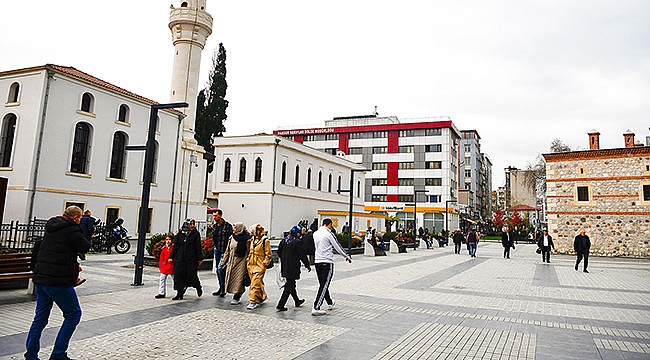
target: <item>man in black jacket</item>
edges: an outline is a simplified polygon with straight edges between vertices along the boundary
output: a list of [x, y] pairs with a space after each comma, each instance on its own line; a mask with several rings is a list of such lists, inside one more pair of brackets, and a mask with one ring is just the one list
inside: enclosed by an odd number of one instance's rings
[[461, 243], [465, 241], [465, 239], [461, 231], [457, 229], [456, 231], [455, 229], [453, 236], [453, 240], [455, 247], [455, 254], [460, 254], [461, 244]]
[[515, 238], [514, 234], [510, 233], [510, 228], [506, 227], [505, 231], [502, 235], [502, 245], [504, 249], [504, 258], [510, 258], [510, 251], [511, 247], [514, 247]]
[[79, 265], [77, 261], [77, 254], [87, 252], [90, 248], [90, 242], [85, 239], [79, 226], [83, 211], [78, 206], [69, 206], [62, 215], [49, 219], [45, 226], [45, 235], [42, 241], [34, 247], [33, 256], [35, 263], [33, 280], [36, 292], [36, 304], [35, 315], [27, 337], [25, 359], [38, 359], [41, 333], [47, 324], [52, 307], [54, 302], [63, 312], [64, 320], [58, 333], [50, 359], [67, 359], [67, 349], [71, 338], [81, 318], [82, 313], [74, 287], [79, 271]]
[[544, 229], [542, 234], [538, 235], [537, 242], [538, 247], [541, 251], [542, 261], [550, 264], [550, 253], [551, 249], [554, 249], [554, 244], [552, 240], [552, 236], [548, 234], [548, 230]]
[[585, 233], [584, 228], [580, 233], [580, 234], [575, 237], [574, 244], [574, 250], [577, 256], [577, 260], [575, 266], [575, 270], [578, 271], [578, 267], [584, 256], [584, 267], [583, 272], [588, 273], [587, 266], [588, 268], [588, 259], [590, 247], [590, 241], [589, 237]]

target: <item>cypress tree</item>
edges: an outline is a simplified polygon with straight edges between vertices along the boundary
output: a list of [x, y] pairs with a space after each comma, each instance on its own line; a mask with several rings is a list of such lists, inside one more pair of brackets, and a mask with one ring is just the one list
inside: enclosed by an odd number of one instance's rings
[[212, 57], [212, 66], [206, 88], [200, 91], [197, 97], [196, 127], [195, 131], [198, 144], [202, 146], [209, 152], [213, 152], [211, 141], [211, 137], [221, 137], [226, 130], [224, 123], [227, 118], [226, 110], [229, 102], [225, 99], [227, 87], [226, 76], [226, 50], [221, 42]]

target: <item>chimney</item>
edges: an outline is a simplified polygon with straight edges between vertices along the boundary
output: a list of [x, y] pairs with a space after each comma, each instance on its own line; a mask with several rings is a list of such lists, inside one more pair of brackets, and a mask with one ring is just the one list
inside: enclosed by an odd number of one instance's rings
[[625, 147], [628, 148], [634, 147], [634, 138], [635, 134], [630, 130], [629, 129], [623, 134], [625, 143]]
[[589, 149], [592, 150], [598, 150], [599, 148], [599, 137], [600, 133], [597, 130], [593, 129], [588, 133], [589, 137]]

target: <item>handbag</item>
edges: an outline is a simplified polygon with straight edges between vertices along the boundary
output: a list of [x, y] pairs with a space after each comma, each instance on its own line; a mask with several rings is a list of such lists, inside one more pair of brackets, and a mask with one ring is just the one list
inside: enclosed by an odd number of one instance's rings
[[537, 254], [541, 254], [541, 248], [538, 247], [536, 251]]
[[276, 277], [275, 275], [276, 284], [277, 284], [279, 289], [281, 289], [285, 286], [286, 282], [286, 278], [283, 277], [281, 271], [281, 263], [279, 263], [277, 267], [275, 267]]

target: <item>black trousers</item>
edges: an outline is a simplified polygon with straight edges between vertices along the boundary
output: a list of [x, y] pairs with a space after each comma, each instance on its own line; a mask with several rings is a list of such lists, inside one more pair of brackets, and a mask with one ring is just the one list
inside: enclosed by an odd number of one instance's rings
[[580, 263], [584, 256], [584, 271], [586, 271], [588, 266], [588, 261], [589, 253], [587, 252], [583, 253], [578, 253], [577, 255], [577, 259], [575, 267], [576, 269], [577, 270]]
[[461, 243], [454, 243], [455, 247], [455, 254], [460, 254], [461, 248]]
[[283, 288], [283, 292], [277, 305], [277, 308], [284, 308], [290, 295], [293, 299], [295, 304], [297, 305], [299, 301], [299, 298], [297, 294], [296, 285], [296, 279], [291, 279], [287, 278], [285, 284]]
[[320, 308], [325, 300], [331, 306], [332, 302], [328, 288], [332, 278], [334, 269], [334, 263], [316, 263], [315, 266], [318, 279], [319, 283], [319, 287], [318, 292], [316, 298], [314, 302], [314, 309], [320, 310]]
[[509, 246], [504, 246], [504, 258], [510, 258], [510, 251], [511, 247]]
[[551, 250], [550, 246], [542, 246], [541, 249], [542, 261], [545, 262], [550, 263], [550, 250]]

